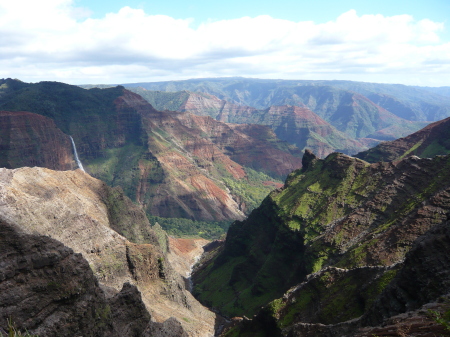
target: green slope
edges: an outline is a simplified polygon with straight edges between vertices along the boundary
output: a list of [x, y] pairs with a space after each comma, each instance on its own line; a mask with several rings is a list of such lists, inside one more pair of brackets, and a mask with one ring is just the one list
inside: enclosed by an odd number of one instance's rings
[[[272, 192], [256, 210], [245, 221], [233, 223], [229, 230], [224, 250], [210, 263], [203, 266], [195, 276], [195, 293], [201, 301], [230, 316], [251, 316], [270, 301], [281, 296], [290, 287], [303, 281], [307, 275], [331, 266], [348, 269], [364, 266], [388, 266], [402, 260], [416, 238], [434, 225], [446, 219], [445, 211], [437, 214], [423, 206], [437, 195], [442, 188], [449, 186], [450, 170], [450, 157], [437, 157], [432, 160], [409, 158], [397, 164], [386, 163], [370, 165], [363, 161], [340, 154], [332, 154], [324, 160], [319, 160], [309, 153], [304, 160], [306, 169], [295, 171], [288, 177], [284, 189]], [[445, 202], [439, 206], [448, 209], [449, 205]]]

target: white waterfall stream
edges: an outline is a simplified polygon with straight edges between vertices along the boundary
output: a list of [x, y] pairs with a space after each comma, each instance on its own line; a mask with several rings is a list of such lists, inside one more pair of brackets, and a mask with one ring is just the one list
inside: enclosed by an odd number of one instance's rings
[[73, 148], [73, 150], [76, 162], [79, 168], [84, 172], [85, 172], [85, 171], [81, 162], [79, 159], [76, 148], [75, 143], [72, 137], [73, 136], [69, 136], [71, 140]]

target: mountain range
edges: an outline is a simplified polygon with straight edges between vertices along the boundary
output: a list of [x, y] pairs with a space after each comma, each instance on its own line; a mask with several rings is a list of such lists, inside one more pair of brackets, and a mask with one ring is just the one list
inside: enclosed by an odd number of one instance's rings
[[450, 116], [450, 97], [437, 94], [428, 90], [409, 86], [343, 81], [302, 81], [268, 80], [241, 78], [219, 78], [217, 79], [202, 79], [179, 81], [127, 84], [132, 90], [175, 91], [186, 90], [214, 95], [221, 99], [234, 103], [253, 107], [257, 109], [266, 109], [274, 105], [294, 105], [308, 108], [342, 132], [353, 138], [374, 138], [382, 140], [390, 140], [406, 135], [419, 129], [425, 125], [421, 121], [435, 121]]
[[[273, 105], [291, 104], [295, 102], [304, 104], [320, 115], [329, 111], [325, 105], [321, 110], [315, 111], [313, 107], [322, 101], [327, 101], [330, 96], [348, 95], [348, 92], [363, 95], [370, 100], [399, 117], [410, 120], [425, 121], [436, 121], [449, 116], [450, 96], [444, 87], [441, 89], [437, 88], [415, 87], [397, 84], [387, 84], [347, 81], [278, 80], [233, 77], [229, 78], [194, 79], [177, 81], [132, 83], [126, 84], [127, 87], [139, 87], [149, 90], [174, 92], [184, 90], [211, 94], [234, 103], [251, 106], [259, 109], [263, 109]], [[321, 99], [317, 99], [317, 92], [321, 93]]]
[[[27, 83], [10, 79], [0, 80], [0, 304], [0, 333], [5, 334], [10, 323], [40, 336], [73, 335], [73, 331], [86, 336], [326, 336], [447, 336], [450, 325], [450, 184], [449, 117], [402, 138], [383, 142], [352, 157], [345, 153], [355, 153], [384, 139], [392, 139], [398, 130], [416, 129], [427, 119], [447, 117], [446, 91], [341, 81], [279, 81], [232, 78], [165, 83], [173, 92], [142, 90], [144, 97], [121, 86], [87, 89], [56, 82]], [[157, 221], [195, 228], [195, 236], [206, 232], [195, 220], [205, 220], [207, 224], [233, 220], [225, 239], [208, 243], [201, 239], [169, 237]], [[202, 251], [206, 252], [192, 271], [192, 265]], [[75, 158], [76, 151], [86, 173]], [[178, 88], [188, 82], [193, 88]]]
[[[124, 84], [127, 88], [143, 97], [158, 110], [187, 111], [199, 115], [207, 115], [224, 122], [241, 123], [254, 123], [270, 126], [281, 139], [296, 145], [303, 151], [306, 147], [311, 148], [322, 158], [334, 151], [353, 154], [372, 146], [381, 141], [392, 140], [405, 136], [420, 129], [430, 122], [450, 116], [450, 97], [443, 91], [426, 88], [384, 84], [344, 81], [299, 81], [235, 78], [196, 79], [177, 81]], [[299, 118], [297, 111], [291, 107], [303, 108], [303, 116]], [[320, 137], [322, 128], [327, 128], [327, 137]], [[271, 110], [282, 110], [283, 114], [273, 115]], [[290, 132], [281, 126], [288, 121]], [[320, 123], [316, 124], [317, 117], [322, 119]]]

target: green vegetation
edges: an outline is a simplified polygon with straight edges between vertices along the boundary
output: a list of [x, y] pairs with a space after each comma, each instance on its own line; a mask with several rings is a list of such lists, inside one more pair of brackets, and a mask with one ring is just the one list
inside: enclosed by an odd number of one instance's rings
[[[247, 214], [260, 205], [262, 201], [274, 188], [273, 184], [276, 183], [282, 184], [282, 182], [271, 177], [261, 172], [256, 171], [248, 167], [244, 167], [248, 179], [244, 179], [238, 180], [228, 176], [229, 174], [224, 175], [223, 181], [230, 190], [232, 194], [238, 196], [246, 205], [246, 212]], [[265, 185], [263, 184], [267, 181], [269, 184]]]
[[423, 139], [421, 140], [415, 144], [403, 154], [398, 158], [401, 159], [402, 159], [412, 153], [414, 153], [415, 150], [423, 143]]
[[160, 111], [168, 110], [171, 111], [177, 111], [186, 100], [189, 96], [189, 93], [185, 91], [175, 92], [153, 91], [149, 91], [139, 87], [128, 88], [128, 89], [140, 95], [146, 100], [156, 109]]
[[437, 312], [439, 311], [429, 309], [428, 312], [429, 317], [430, 317], [437, 323], [444, 327], [444, 329], [450, 333], [450, 310], [448, 310], [443, 313]]
[[450, 154], [450, 139], [437, 139], [439, 140], [435, 140], [420, 152], [420, 157], [425, 158], [431, 158], [437, 155], [443, 155]]
[[11, 319], [8, 319], [7, 322], [8, 328], [7, 326], [8, 332], [7, 336], [4, 336], [0, 331], [0, 337], [39, 337], [38, 335], [30, 334], [28, 331], [24, 332], [18, 331]]
[[[387, 258], [378, 254], [387, 235], [391, 236], [401, 228], [405, 218], [414, 214], [420, 205], [440, 189], [450, 176], [450, 158], [438, 157], [422, 163], [406, 162], [401, 168], [385, 163], [370, 166], [366, 162], [340, 154], [333, 154], [322, 160], [312, 161], [306, 170], [297, 170], [288, 176], [284, 189], [272, 192], [250, 215], [247, 220], [231, 225], [224, 249], [213, 262], [195, 276], [196, 288], [195, 293], [204, 303], [220, 309], [226, 316], [243, 315], [250, 316], [256, 313], [261, 305], [280, 297], [290, 287], [302, 281], [306, 275], [316, 272], [327, 266], [335, 266], [346, 270], [369, 265], [387, 266], [402, 258], [412, 243], [404, 240], [395, 243], [396, 247]], [[390, 270], [373, 280], [363, 293], [364, 301], [349, 304], [348, 298], [358, 298], [359, 289], [352, 286], [359, 283], [357, 276], [349, 283], [349, 278], [312, 291], [310, 297], [306, 291], [298, 298], [291, 314], [287, 311], [284, 324], [288, 324], [299, 310], [306, 310], [313, 299], [324, 297], [320, 289], [329, 294], [327, 302], [322, 304], [321, 320], [326, 324], [360, 316], [396, 275], [396, 270]], [[406, 179], [414, 179], [414, 184], [404, 183], [400, 189], [389, 181], [401, 178], [405, 167], [411, 168], [406, 175]], [[421, 231], [446, 219], [444, 214], [437, 213]], [[415, 167], [422, 165], [429, 174], [420, 173]], [[272, 309], [280, 304], [274, 301]]]
[[170, 235], [177, 237], [200, 237], [211, 240], [219, 238], [225, 234], [230, 225], [229, 221], [212, 222], [204, 221], [198, 221], [181, 218], [165, 218], [149, 215], [148, 217], [151, 224], [158, 224]]

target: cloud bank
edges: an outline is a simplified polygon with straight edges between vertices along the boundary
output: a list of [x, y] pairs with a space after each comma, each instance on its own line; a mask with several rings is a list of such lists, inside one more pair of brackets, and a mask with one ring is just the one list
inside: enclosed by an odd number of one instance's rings
[[295, 22], [273, 18], [268, 15], [227, 20], [205, 22], [193, 29], [193, 19], [181, 20], [162, 15], [149, 15], [142, 10], [125, 7], [116, 13], [110, 13], [99, 19], [90, 19], [88, 10], [74, 7], [71, 0], [47, 0], [42, 2], [33, 0], [0, 0], [0, 77], [18, 78], [27, 81], [55, 80], [70, 83], [120, 83], [167, 80], [206, 77], [239, 76], [292, 79], [344, 79], [379, 82], [427, 85], [450, 85], [450, 42], [441, 41], [439, 35], [444, 29], [444, 24], [425, 19], [417, 20], [408, 15], [386, 17], [382, 15], [359, 15], [353, 10], [347, 11], [332, 21], [320, 24], [309, 21]]

